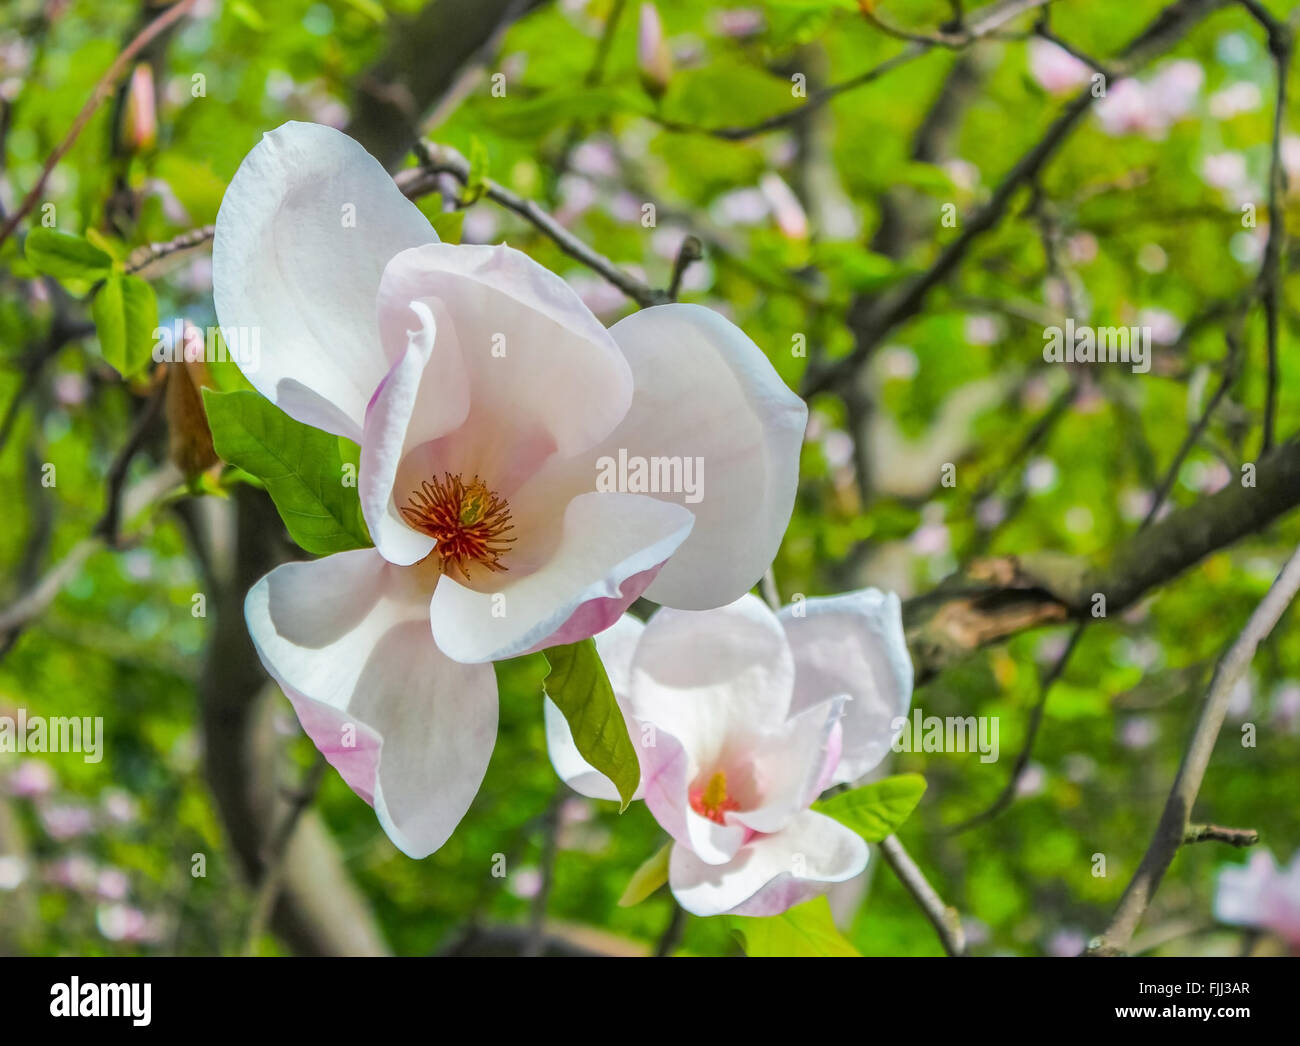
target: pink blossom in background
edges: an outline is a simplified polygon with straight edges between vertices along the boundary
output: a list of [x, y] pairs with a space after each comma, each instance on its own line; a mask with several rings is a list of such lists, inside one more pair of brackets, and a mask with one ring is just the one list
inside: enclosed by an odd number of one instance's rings
[[1259, 848], [1252, 851], [1247, 864], [1224, 867], [1219, 875], [1214, 902], [1214, 915], [1220, 922], [1253, 928], [1275, 934], [1288, 943], [1294, 952], [1300, 952], [1300, 849], [1293, 857], [1289, 867], [1282, 868], [1268, 849]]
[[56, 778], [53, 770], [47, 762], [36, 759], [28, 758], [22, 760], [10, 773], [7, 780], [7, 789], [12, 796], [25, 799], [37, 798], [47, 795], [53, 790]]
[[1059, 94], [1073, 91], [1089, 82], [1093, 72], [1089, 66], [1053, 42], [1035, 37], [1029, 41], [1028, 48], [1029, 63], [1031, 76], [1048, 93]]

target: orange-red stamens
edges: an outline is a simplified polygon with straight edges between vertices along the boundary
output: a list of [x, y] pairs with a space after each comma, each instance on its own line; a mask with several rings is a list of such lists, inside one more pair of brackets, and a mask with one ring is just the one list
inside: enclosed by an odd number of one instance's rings
[[476, 476], [467, 486], [459, 476], [444, 473], [442, 479], [425, 480], [400, 511], [410, 525], [437, 540], [435, 551], [442, 559], [445, 566], [452, 563], [468, 578], [470, 564], [479, 564], [497, 572], [508, 570], [500, 561], [516, 538], [504, 536], [513, 530], [508, 503], [491, 490]]
[[738, 809], [739, 803], [734, 799], [727, 796], [725, 771], [717, 771], [712, 776], [703, 790], [693, 792], [690, 796], [691, 807], [699, 814], [719, 824], [725, 823], [724, 817], [727, 811]]

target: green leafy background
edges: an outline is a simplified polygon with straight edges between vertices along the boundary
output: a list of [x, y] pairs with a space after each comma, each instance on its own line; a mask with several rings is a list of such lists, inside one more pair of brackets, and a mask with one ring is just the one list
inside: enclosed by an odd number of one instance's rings
[[[958, 231], [933, 225], [898, 259], [868, 249], [888, 194], [906, 186], [916, 207], [975, 207], [1062, 106], [1030, 77], [1023, 41], [994, 42], [950, 150], [965, 166], [912, 162], [909, 143], [957, 58], [943, 48], [837, 99], [815, 125], [816, 165], [798, 163], [802, 139], [785, 132], [736, 143], [671, 128], [747, 125], [791, 107], [790, 72], [806, 69], [812, 82], [842, 81], [903, 49], [840, 2], [755, 2], [760, 28], [744, 38], [720, 31], [726, 7], [666, 0], [659, 6], [679, 60], [665, 96], [653, 100], [637, 80], [635, 3], [624, 6], [598, 88], [585, 88], [611, 1], [584, 4], [539, 4], [505, 34], [488, 67], [507, 71], [506, 99], [473, 78], [431, 137], [486, 160], [488, 175], [553, 212], [600, 252], [663, 287], [681, 233], [705, 238], [708, 258], [688, 271], [682, 297], [721, 308], [753, 337], [793, 388], [808, 362], [789, 350], [796, 333], [827, 359], [852, 349], [843, 314], [853, 292], [881, 289], [926, 266]], [[817, 398], [794, 517], [774, 569], [783, 594], [820, 595], [868, 584], [922, 593], [977, 552], [1057, 551], [1101, 559], [1138, 524], [1142, 504], [1202, 405], [1226, 351], [1213, 323], [1164, 355], [1150, 376], [1108, 369], [1022, 464], [1010, 456], [1066, 378], [1042, 362], [1040, 312], [1049, 300], [1044, 243], [1022, 200], [916, 319], [898, 328], [870, 365], [876, 416], [901, 448], [943, 439], [961, 477], [955, 487], [856, 493], [844, 403]], [[414, 0], [288, 0], [271, 5], [214, 2], [179, 28], [159, 62], [159, 137], [154, 147], [122, 151], [112, 102], [99, 111], [57, 169], [45, 195], [57, 204], [57, 229], [100, 246], [68, 248], [35, 231], [0, 250], [0, 405], [22, 396], [2, 450], [1, 606], [87, 535], [103, 510], [106, 477], [146, 393], [148, 356], [87, 331], [28, 382], [60, 295], [83, 324], [110, 310], [98, 281], [123, 281], [129, 251], [213, 221], [226, 183], [263, 132], [291, 118], [345, 123]], [[0, 753], [0, 853], [21, 855], [29, 870], [21, 886], [0, 892], [0, 951], [40, 954], [238, 953], [253, 904], [202, 774], [198, 684], [215, 621], [191, 613], [203, 579], [180, 515], [164, 510], [123, 550], [98, 549], [0, 660], [0, 709], [104, 716], [105, 759], [48, 758], [53, 790], [37, 800], [17, 793], [29, 762]], [[1212, 662], [1260, 598], [1300, 530], [1288, 517], [1198, 565], [1129, 612], [1092, 625], [1054, 694], [1020, 797], [1000, 818], [959, 836], [941, 830], [993, 801], [1023, 740], [1041, 669], [1062, 648], [1063, 629], [1032, 631], [960, 663], [917, 692], [926, 714], [998, 716], [1002, 761], [987, 765], [971, 754], [899, 753], [887, 772], [921, 774], [929, 787], [899, 834], [944, 899], [963, 914], [976, 954], [1076, 952], [1103, 927], [1151, 834]], [[545, 660], [539, 654], [498, 665], [502, 720], [496, 750], [475, 805], [444, 848], [423, 862], [402, 857], [335, 773], [325, 775], [316, 806], [391, 950], [422, 955], [450, 947], [468, 924], [528, 926], [542, 892], [550, 929], [585, 948], [622, 954], [652, 952], [674, 918], [667, 890], [619, 908], [629, 877], [665, 840], [643, 805], [593, 802], [564, 793], [546, 758], [541, 711]], [[1205, 70], [1196, 106], [1161, 138], [1108, 135], [1090, 116], [1041, 180], [1073, 243], [1070, 263], [1097, 324], [1128, 323], [1139, 309], [1160, 308], [1182, 321], [1249, 288], [1256, 269], [1236, 206], [1200, 176], [1207, 156], [1239, 151], [1255, 184], [1266, 181], [1272, 116], [1271, 66], [1257, 27], [1235, 7], [1201, 25], [1171, 54]], [[139, 19], [141, 5], [119, 0], [71, 0], [51, 22], [35, 0], [12, 0], [0, 14], [5, 209], [20, 199]], [[1196, 819], [1257, 828], [1282, 860], [1300, 847], [1300, 647], [1286, 618], [1235, 703], [1203, 788]], [[1264, 391], [1259, 311], [1244, 330], [1250, 360], [1176, 481], [1171, 500], [1189, 505], [1254, 455]], [[939, 954], [933, 929], [876, 854], [863, 884], [832, 899], [844, 936], [822, 946], [874, 955]], [[1145, 925], [1191, 924], [1188, 932], [1150, 947], [1175, 952], [1236, 952], [1243, 939], [1210, 919], [1215, 871], [1242, 856], [1205, 843], [1181, 851]], [[481, 199], [462, 215], [432, 195], [419, 202], [448, 238], [514, 244], [573, 281], [610, 323], [632, 307], [530, 226]], [[1055, 4], [1052, 28], [1085, 52], [1109, 58], [1162, 8], [1152, 0]], [[213, 324], [209, 257], [202, 248], [146, 274], [162, 320]], [[818, 906], [794, 932], [724, 919], [685, 919], [678, 951], [735, 955], [741, 942], [819, 939], [830, 919]], [[789, 239], [765, 212], [744, 220], [763, 173], [776, 170], [808, 204], [817, 236]], [[1279, 433], [1300, 423], [1294, 280], [1283, 295]], [[276, 700], [280, 778], [293, 779], [314, 755], [283, 699]], [[930, 31], [950, 16], [947, 3], [878, 4], [891, 23]], [[1259, 88], [1260, 104], [1230, 117], [1214, 116], [1206, 99], [1243, 81]], [[830, 183], [859, 217], [859, 230], [821, 223]], [[150, 920], [141, 941], [119, 932], [120, 902]], [[971, 493], [987, 483], [1005, 521], [990, 527]], [[916, 470], [902, 451], [873, 462], [889, 481]], [[365, 540], [353, 517], [314, 551]], [[167, 454], [157, 437], [131, 467], [141, 477]], [[210, 499], [268, 496], [228, 477]], [[1258, 724], [1257, 748], [1236, 743], [1243, 721]], [[658, 202], [658, 228], [642, 227], [640, 205]], [[285, 951], [282, 940], [263, 932], [255, 950]], [[44, 462], [58, 467], [55, 487], [39, 483]], [[191, 876], [193, 854], [206, 855], [206, 877]]]

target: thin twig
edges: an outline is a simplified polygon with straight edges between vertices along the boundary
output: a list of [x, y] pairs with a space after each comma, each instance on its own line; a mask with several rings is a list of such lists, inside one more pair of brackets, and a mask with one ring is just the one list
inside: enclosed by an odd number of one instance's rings
[[1123, 954], [1179, 848], [1185, 843], [1189, 829], [1189, 816], [1195, 802], [1227, 712], [1232, 693], [1250, 665], [1258, 646], [1268, 637], [1300, 589], [1300, 547], [1290, 557], [1261, 602], [1257, 606], [1242, 631], [1217, 664], [1194, 731], [1169, 794], [1155, 834], [1106, 931], [1090, 951], [1095, 954]]
[[679, 294], [682, 280], [687, 269], [695, 262], [703, 258], [703, 245], [700, 239], [693, 235], [687, 235], [683, 240], [677, 252], [667, 293], [668, 297], [675, 301]]
[[1260, 836], [1256, 829], [1240, 829], [1208, 824], [1203, 825], [1189, 825], [1183, 839], [1184, 845], [1205, 841], [1221, 842], [1239, 848], [1252, 846], [1258, 843]]
[[[655, 289], [623, 270], [566, 229], [533, 201], [522, 197], [488, 178], [484, 183], [484, 196], [528, 221], [554, 242], [564, 252], [596, 272], [642, 307], [663, 304], [671, 300], [665, 291]], [[471, 167], [466, 159], [450, 147], [422, 142], [416, 150], [422, 165], [401, 171], [394, 177], [400, 190], [411, 199], [435, 190], [437, 175], [448, 174], [463, 186], [469, 184]]]
[[198, 247], [214, 239], [215, 225], [205, 225], [185, 232], [167, 241], [148, 244], [135, 249], [130, 254], [124, 267], [124, 271], [129, 274], [139, 274], [157, 262]]
[[101, 104], [112, 95], [118, 83], [136, 56], [156, 38], [189, 13], [196, 0], [179, 0], [146, 26], [121, 52], [97, 84], [63, 140], [48, 157], [37, 180], [22, 202], [0, 229], [0, 246], [6, 241], [21, 221], [35, 206], [52, 171], [71, 148], [84, 128]]
[[945, 951], [949, 956], [958, 957], [966, 954], [966, 940], [959, 913], [945, 904], [907, 852], [896, 836], [890, 835], [879, 844], [880, 852], [902, 884], [917, 902], [935, 929]]
[[1268, 47], [1274, 62], [1276, 81], [1276, 97], [1273, 127], [1268, 201], [1269, 231], [1256, 289], [1265, 312], [1267, 361], [1265, 400], [1261, 454], [1268, 452], [1274, 445], [1279, 372], [1278, 349], [1278, 318], [1281, 289], [1281, 262], [1286, 235], [1283, 201], [1286, 194], [1286, 173], [1282, 158], [1282, 146], [1290, 64], [1293, 51], [1293, 37], [1290, 29], [1276, 19], [1260, 4], [1252, 0], [1240, 0], [1241, 4], [1266, 31]]
[[[846, 80], [811, 93], [800, 105], [750, 125], [704, 128], [667, 121], [660, 121], [667, 129], [685, 133], [703, 134], [725, 140], [739, 141], [780, 129], [800, 121], [841, 95], [872, 82], [934, 50], [939, 43], [928, 39], [911, 40], [900, 53]], [[966, 26], [964, 39], [967, 44], [991, 35], [1017, 17], [1051, 2], [1051, 0], [1002, 0], [984, 7]]]
[[[881, 341], [894, 328], [919, 312], [930, 292], [945, 281], [957, 269], [977, 239], [997, 225], [1020, 190], [1033, 182], [1097, 100], [1090, 85], [1072, 99], [1043, 135], [1008, 171], [986, 202], [964, 222], [960, 234], [943, 249], [932, 265], [898, 291], [863, 309], [852, 321], [856, 341], [853, 351], [825, 368], [807, 371], [801, 392], [806, 399], [851, 379]], [[1175, 0], [1124, 48], [1114, 67], [1116, 76], [1127, 74], [1175, 44], [1196, 20], [1225, 5], [1229, 0]]]
[[671, 900], [672, 909], [669, 919], [656, 944], [654, 956], [658, 958], [667, 957], [678, 947], [685, 927], [686, 913], [676, 901]]

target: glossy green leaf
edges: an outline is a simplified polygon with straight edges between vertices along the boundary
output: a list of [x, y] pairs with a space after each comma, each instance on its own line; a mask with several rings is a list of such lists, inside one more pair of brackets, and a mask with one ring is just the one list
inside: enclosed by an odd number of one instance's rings
[[835, 926], [826, 896], [821, 896], [774, 916], [761, 918], [729, 916], [730, 925], [739, 933], [745, 953], [752, 957], [855, 957], [861, 955]]
[[113, 259], [111, 255], [85, 238], [50, 228], [38, 227], [29, 232], [24, 243], [25, 258], [38, 272], [61, 279], [76, 279], [92, 281], [104, 278], [112, 269]]
[[204, 388], [204, 400], [218, 456], [263, 481], [293, 539], [307, 551], [319, 556], [372, 545], [363, 519], [355, 482], [355, 453], [344, 454], [341, 438], [295, 421], [257, 393], [247, 391], [217, 392]]
[[154, 290], [143, 280], [133, 275], [111, 274], [96, 293], [92, 303], [92, 314], [104, 359], [122, 375], [128, 377], [147, 367], [150, 362], [158, 328], [158, 308]]
[[636, 750], [628, 733], [627, 725], [592, 638], [580, 642], [552, 647], [543, 652], [551, 669], [544, 680], [545, 691], [565, 716], [580, 754], [593, 766], [613, 782], [622, 798], [622, 809], [626, 809], [639, 783], [640, 769]]
[[814, 804], [814, 809], [834, 818], [860, 834], [869, 842], [879, 842], [897, 830], [912, 813], [925, 791], [926, 783], [921, 774], [903, 774], [894, 776], [821, 800]]

